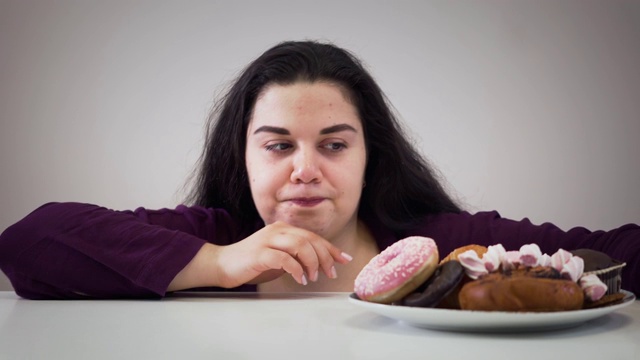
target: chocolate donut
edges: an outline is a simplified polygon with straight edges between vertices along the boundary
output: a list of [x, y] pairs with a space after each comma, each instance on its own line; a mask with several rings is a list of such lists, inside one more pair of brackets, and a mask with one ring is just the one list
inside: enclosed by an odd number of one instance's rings
[[431, 277], [413, 293], [407, 296], [401, 300], [401, 305], [416, 307], [434, 307], [451, 292], [452, 292], [461, 281], [465, 271], [458, 261], [454, 260], [450, 260], [440, 265]]
[[[460, 290], [464, 284], [472, 280], [472, 279], [465, 275], [463, 270], [463, 275], [461, 281], [446, 295], [441, 300], [436, 307], [448, 309], [460, 309], [458, 295]], [[441, 260], [440, 264], [443, 264], [448, 261], [457, 260], [459, 255], [469, 250], [473, 250], [480, 258], [487, 252], [488, 248], [485, 246], [474, 244], [463, 246], [455, 249], [444, 258]]]

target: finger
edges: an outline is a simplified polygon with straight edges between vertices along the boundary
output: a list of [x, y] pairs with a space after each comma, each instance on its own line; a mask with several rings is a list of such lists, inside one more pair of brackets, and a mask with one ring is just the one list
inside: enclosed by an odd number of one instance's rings
[[261, 254], [260, 263], [267, 269], [283, 270], [288, 273], [291, 274], [295, 281], [303, 285], [307, 285], [307, 280], [304, 274], [304, 270], [301, 264], [288, 253], [286, 252], [274, 249], [267, 249]]
[[331, 244], [329, 244], [329, 249], [328, 247], [329, 252], [335, 261], [336, 261], [341, 264], [346, 264], [352, 261], [353, 257], [350, 255]]
[[351, 261], [352, 257], [341, 250], [322, 237], [314, 233], [304, 229], [294, 228], [288, 234], [294, 236], [295, 239], [278, 245], [285, 251], [289, 252], [298, 258], [305, 266], [312, 281], [316, 281], [318, 276], [318, 271], [320, 267], [327, 277], [336, 279], [337, 275], [335, 263], [345, 264]]
[[269, 269], [271, 270], [266, 270], [247, 282], [249, 284], [258, 284], [271, 281], [276, 279], [280, 277], [286, 273], [284, 270], [280, 269]]
[[332, 279], [337, 277], [337, 274], [335, 266], [335, 261], [332, 255], [324, 242], [311, 242], [319, 262], [319, 266], [327, 277]]
[[341, 264], [345, 264], [349, 262], [353, 259], [351, 256], [332, 244], [331, 242], [320, 236], [310, 231], [304, 229], [298, 228], [294, 228], [300, 233], [299, 237], [300, 236], [306, 239], [317, 249], [320, 245], [328, 250], [331, 257], [336, 261]]
[[270, 238], [270, 247], [276, 248], [287, 252], [300, 260], [306, 268], [307, 273], [312, 281], [317, 280], [318, 268], [321, 268], [324, 273], [330, 278], [337, 277], [336, 271], [334, 263], [346, 264], [352, 260], [352, 257], [338, 248], [322, 237], [312, 232], [305, 229], [294, 227], [285, 223], [278, 222], [269, 226], [277, 230], [278, 235]]
[[311, 281], [316, 281], [318, 277], [319, 259], [315, 248], [307, 237], [294, 234], [286, 234], [286, 236], [279, 236], [272, 240], [270, 246], [276, 249], [286, 252], [296, 259], [304, 268]]
[[352, 256], [340, 250], [340, 249], [329, 243], [327, 244], [321, 244], [326, 246], [318, 247], [317, 251], [320, 261], [320, 265], [323, 269], [323, 272], [330, 278], [337, 278], [337, 273], [335, 265], [335, 262], [342, 264], [345, 264], [353, 260]]

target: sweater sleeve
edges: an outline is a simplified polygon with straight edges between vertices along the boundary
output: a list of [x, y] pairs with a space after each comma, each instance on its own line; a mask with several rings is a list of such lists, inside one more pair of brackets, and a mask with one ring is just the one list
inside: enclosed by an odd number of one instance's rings
[[207, 241], [224, 245], [236, 240], [231, 220], [225, 211], [181, 206], [173, 210], [147, 210], [140, 208], [134, 211], [116, 211], [93, 205], [76, 203], [49, 203], [37, 209], [22, 220], [8, 228], [0, 236], [0, 267], [10, 280], [17, 294], [25, 298], [42, 299], [149, 297], [160, 297], [165, 295], [167, 287], [180, 270], [184, 268]]
[[432, 237], [438, 244], [442, 257], [458, 247], [473, 243], [486, 246], [500, 243], [508, 250], [518, 250], [523, 244], [537, 243], [543, 253], [552, 254], [561, 248], [569, 251], [580, 248], [587, 248], [603, 252], [615, 259], [627, 262], [622, 274], [622, 288], [640, 295], [640, 226], [633, 224], [629, 224], [607, 231], [591, 231], [583, 227], [576, 227], [565, 231], [550, 223], [536, 225], [526, 218], [519, 221], [503, 218], [496, 211], [472, 214], [468, 213], [435, 215], [428, 218], [420, 232], [424, 235]]

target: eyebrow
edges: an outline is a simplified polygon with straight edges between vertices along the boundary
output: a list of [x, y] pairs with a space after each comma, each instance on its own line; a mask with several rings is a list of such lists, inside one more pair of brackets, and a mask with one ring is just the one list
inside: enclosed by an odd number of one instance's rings
[[254, 135], [261, 132], [267, 132], [274, 133], [282, 135], [290, 135], [290, 131], [284, 128], [271, 126], [262, 126], [260, 127], [254, 131]]
[[326, 128], [322, 129], [319, 133], [323, 135], [344, 131], [350, 131], [357, 132], [356, 129], [351, 126], [347, 124], [339, 124]]
[[[340, 124], [325, 128], [320, 131], [320, 135], [324, 135], [344, 131], [350, 131], [357, 132], [355, 128], [347, 124]], [[254, 135], [261, 132], [269, 132], [278, 134], [283, 135], [290, 135], [290, 131], [286, 128], [271, 126], [262, 126], [254, 131]]]

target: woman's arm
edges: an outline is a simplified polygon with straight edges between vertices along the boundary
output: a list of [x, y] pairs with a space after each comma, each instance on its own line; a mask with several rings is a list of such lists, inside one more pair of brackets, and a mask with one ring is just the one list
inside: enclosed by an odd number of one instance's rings
[[330, 278], [335, 277], [334, 262], [345, 264], [351, 259], [325, 239], [309, 231], [279, 222], [266, 226], [242, 239], [235, 232], [235, 226], [227, 211], [180, 206], [174, 210], [157, 210], [115, 211], [93, 205], [73, 203], [56, 203], [43, 206], [6, 230], [0, 237], [0, 267], [8, 276], [18, 294], [27, 298], [40, 299], [147, 297], [162, 297], [168, 291], [207, 287], [242, 289], [242, 285], [270, 281], [288, 272], [298, 282], [317, 281], [320, 270]]
[[206, 242], [206, 237], [227, 238], [225, 242], [230, 242], [230, 228], [224, 219], [225, 213], [208, 212], [203, 209], [190, 210], [184, 207], [173, 210], [148, 211], [141, 209], [134, 211], [116, 211], [93, 205], [74, 203], [51, 203], [41, 207], [4, 231], [0, 237], [0, 267], [10, 279], [16, 292], [23, 297], [38, 299], [46, 298], [123, 297], [156, 297], [163, 296], [174, 277], [187, 265]]

